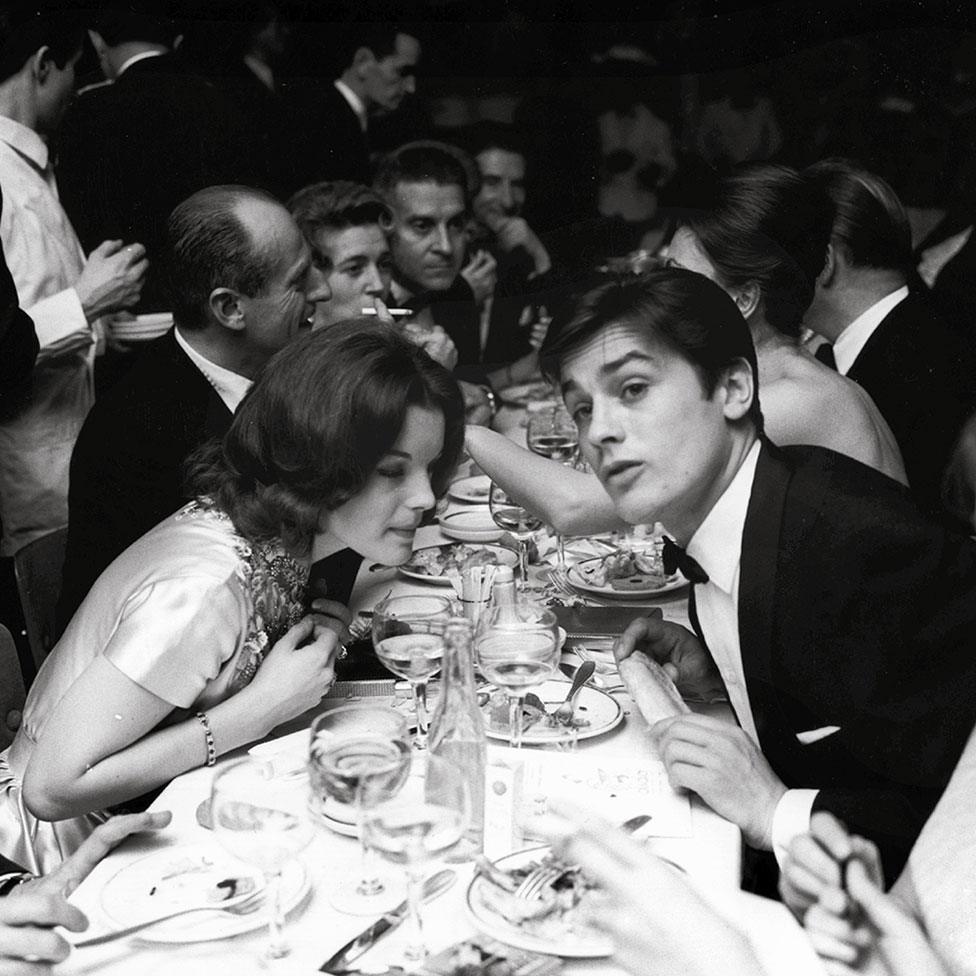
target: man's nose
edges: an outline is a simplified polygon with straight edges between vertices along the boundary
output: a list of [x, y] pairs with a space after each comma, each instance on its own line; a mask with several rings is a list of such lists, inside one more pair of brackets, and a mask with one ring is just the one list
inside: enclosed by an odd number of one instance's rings
[[413, 94], [416, 92], [416, 77], [413, 75], [409, 75], [404, 78], [403, 84], [403, 88], [406, 93]]
[[590, 416], [585, 428], [585, 439], [596, 448], [610, 441], [616, 441], [620, 439], [620, 425], [615, 412], [610, 406], [599, 402], [594, 402], [591, 407]]
[[310, 272], [306, 289], [306, 300], [311, 303], [331, 300], [332, 296], [332, 291], [328, 281], [327, 275], [319, 269], [313, 267]]
[[453, 241], [449, 230], [446, 225], [442, 225], [437, 228], [434, 244], [434, 249], [439, 253], [446, 256], [450, 256], [453, 251]]
[[499, 200], [501, 205], [506, 211], [510, 211], [514, 209], [514, 196], [512, 192], [512, 188], [507, 184], [503, 183], [499, 189]]
[[365, 287], [365, 294], [370, 296], [383, 298], [386, 290], [385, 284], [377, 266], [372, 264], [366, 276]]

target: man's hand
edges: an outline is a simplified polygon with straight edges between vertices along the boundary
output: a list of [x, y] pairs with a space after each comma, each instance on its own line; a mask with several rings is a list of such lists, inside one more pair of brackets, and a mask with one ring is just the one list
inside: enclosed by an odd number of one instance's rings
[[543, 244], [524, 218], [520, 217], [502, 217], [490, 227], [500, 248], [507, 253], [519, 247], [523, 248], [529, 255], [534, 263], [534, 275], [544, 274], [551, 269], [551, 260]]
[[465, 420], [467, 424], [482, 426], [489, 426], [493, 415], [492, 404], [485, 391], [482, 387], [465, 381], [459, 381], [465, 405]]
[[427, 326], [412, 322], [406, 322], [403, 327], [404, 335], [412, 342], [422, 348], [431, 358], [448, 370], [453, 370], [457, 363], [458, 355], [457, 349], [453, 341], [443, 328], [438, 325]]
[[497, 264], [493, 256], [485, 250], [479, 250], [471, 258], [466, 266], [461, 270], [461, 274], [471, 287], [476, 303], [480, 306], [493, 294], [496, 283], [496, 270]]
[[647, 616], [634, 620], [617, 639], [613, 648], [615, 658], [618, 662], [634, 653], [646, 653], [660, 664], [684, 695], [710, 700], [725, 691], [718, 671], [711, 657], [698, 638], [684, 627], [664, 620], [660, 608], [654, 608]]
[[124, 246], [121, 240], [102, 242], [89, 256], [74, 286], [87, 320], [91, 322], [105, 314], [130, 308], [138, 302], [148, 264], [144, 247], [137, 243]]
[[717, 813], [739, 826], [750, 846], [765, 850], [772, 850], [772, 823], [776, 806], [786, 790], [758, 748], [741, 728], [708, 716], [691, 714], [662, 720], [651, 727], [651, 735], [666, 767], [671, 786], [694, 791]]

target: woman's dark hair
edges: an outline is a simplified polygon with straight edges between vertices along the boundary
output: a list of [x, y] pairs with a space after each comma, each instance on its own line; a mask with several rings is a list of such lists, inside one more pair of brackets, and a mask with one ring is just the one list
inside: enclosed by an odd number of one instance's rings
[[904, 209], [894, 190], [885, 180], [845, 159], [831, 158], [808, 167], [803, 173], [825, 193], [832, 204], [833, 220], [832, 238], [844, 248], [853, 266], [893, 270], [907, 274], [913, 263], [910, 223]]
[[763, 421], [759, 399], [757, 359], [749, 327], [735, 303], [723, 289], [702, 275], [679, 268], [663, 268], [650, 271], [638, 278], [631, 276], [610, 279], [583, 293], [571, 306], [562, 322], [554, 321], [550, 334], [555, 336], [542, 350], [545, 372], [556, 381], [560, 381], [563, 362], [609, 325], [631, 328], [634, 333], [660, 343], [689, 363], [699, 375], [705, 394], [711, 396], [726, 370], [738, 360], [747, 362], [753, 373], [754, 396], [748, 415], [758, 432], [762, 433]]
[[392, 328], [365, 317], [345, 321], [295, 340], [273, 357], [239, 407], [224, 441], [207, 444], [190, 460], [188, 483], [192, 494], [209, 496], [229, 515], [240, 534], [251, 540], [280, 537], [293, 552], [306, 552], [319, 525], [322, 511], [335, 509], [361, 491], [378, 463], [398, 438], [410, 405], [441, 411], [445, 421], [444, 445], [430, 475], [436, 496], [444, 495], [462, 450], [464, 431], [464, 407], [460, 391], [451, 374]]
[[831, 227], [830, 206], [820, 187], [786, 166], [762, 164], [739, 169], [718, 181], [710, 209], [682, 216], [684, 225], [693, 232], [726, 286], [735, 287], [754, 281], [761, 290], [767, 322], [775, 329], [794, 338], [799, 334], [802, 318], [813, 299], [816, 280], [825, 265]]

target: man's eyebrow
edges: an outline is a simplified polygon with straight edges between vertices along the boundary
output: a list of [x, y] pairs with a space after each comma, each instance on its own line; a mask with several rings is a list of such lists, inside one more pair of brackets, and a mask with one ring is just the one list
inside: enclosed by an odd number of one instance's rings
[[[630, 362], [635, 361], [650, 363], [654, 361], [653, 357], [636, 350], [632, 350], [617, 359], [604, 364], [600, 368], [600, 373], [605, 376], [610, 375]], [[561, 383], [561, 389], [564, 394], [578, 387], [574, 380], [571, 379]]]

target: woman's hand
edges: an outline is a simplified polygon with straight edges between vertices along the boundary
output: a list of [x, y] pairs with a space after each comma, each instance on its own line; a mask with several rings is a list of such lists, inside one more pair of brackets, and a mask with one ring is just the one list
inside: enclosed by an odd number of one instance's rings
[[267, 710], [274, 726], [290, 719], [316, 706], [328, 691], [335, 679], [334, 664], [339, 641], [335, 630], [318, 622], [311, 616], [303, 619], [278, 640], [266, 657], [247, 689], [261, 706]]

